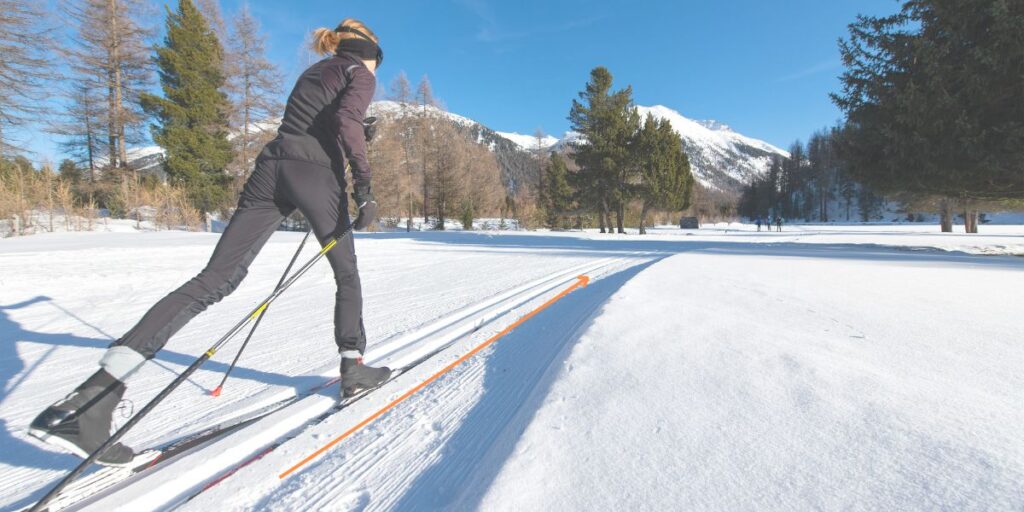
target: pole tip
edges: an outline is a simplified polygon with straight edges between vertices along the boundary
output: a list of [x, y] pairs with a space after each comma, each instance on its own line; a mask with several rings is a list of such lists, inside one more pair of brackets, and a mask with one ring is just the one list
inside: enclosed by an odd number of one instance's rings
[[210, 390], [210, 395], [214, 397], [216, 397], [220, 396], [222, 390], [222, 386], [219, 386], [211, 391]]

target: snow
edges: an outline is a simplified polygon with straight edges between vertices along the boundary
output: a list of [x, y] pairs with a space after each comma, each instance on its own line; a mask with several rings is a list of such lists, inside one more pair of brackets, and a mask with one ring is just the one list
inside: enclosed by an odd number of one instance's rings
[[[309, 509], [352, 510], [592, 510], [1021, 509], [1024, 503], [1024, 383], [1019, 312], [1024, 306], [1024, 258], [989, 254], [1024, 254], [1024, 225], [983, 225], [981, 235], [941, 234], [934, 225], [795, 225], [768, 234], [745, 224], [717, 224], [693, 231], [657, 226], [648, 236], [494, 231], [359, 233], [356, 240], [364, 292], [369, 362], [399, 365], [441, 346], [445, 350], [358, 403], [307, 429], [302, 425], [334, 405], [332, 391], [319, 393], [92, 502], [91, 509], [278, 510]], [[153, 302], [199, 271], [219, 237], [216, 233], [144, 232], [49, 233], [0, 241], [0, 510], [27, 507], [77, 461], [24, 435], [33, 416], [92, 372], [106, 345], [132, 325]], [[338, 371], [332, 336], [333, 280], [324, 264], [274, 303], [220, 398], [209, 397], [239, 342], [225, 348], [126, 437], [135, 448], [155, 445], [317, 385]], [[180, 331], [161, 354], [130, 380], [127, 397], [138, 409], [268, 292], [303, 234], [279, 232], [271, 238], [238, 290]], [[295, 473], [281, 480], [281, 472], [567, 287], [582, 272], [591, 277], [591, 285], [573, 292]], [[186, 503], [205, 483], [279, 440], [284, 444]]]
[[[504, 132], [498, 131], [497, 134], [511, 141], [524, 150], [529, 151], [534, 151], [538, 149], [538, 141], [536, 136], [520, 134], [515, 132]], [[539, 149], [544, 149], [552, 147], [558, 143], [559, 139], [550, 135], [544, 135], [541, 139]]]
[[633, 510], [1012, 510], [1024, 506], [1024, 436], [1019, 427], [1024, 421], [1020, 310], [1024, 302], [1013, 290], [1024, 283], [1020, 265], [998, 263], [952, 264], [939, 259], [889, 258], [870, 254], [781, 256], [768, 250], [753, 263], [749, 254], [680, 254], [658, 261], [629, 281], [609, 299], [575, 345], [525, 431], [516, 440], [478, 507], [484, 510], [611, 510], [627, 502]]
[[388, 100], [372, 101], [367, 113], [368, 116], [374, 116], [389, 115], [398, 118], [425, 110], [429, 114], [434, 116], [445, 117], [459, 125], [469, 127], [480, 123], [460, 115], [452, 113], [430, 105], [424, 107], [414, 103], [402, 103]]
[[752, 177], [766, 172], [771, 162], [771, 157], [776, 155], [788, 158], [789, 153], [766, 142], [737, 133], [718, 121], [695, 121], [666, 106], [656, 105], [651, 107], [643, 106], [636, 107], [642, 118], [646, 119], [648, 114], [657, 119], [668, 120], [672, 126], [679, 134], [689, 157], [692, 171], [701, 183], [712, 188], [717, 188], [716, 179], [722, 174], [741, 183], [748, 183]]

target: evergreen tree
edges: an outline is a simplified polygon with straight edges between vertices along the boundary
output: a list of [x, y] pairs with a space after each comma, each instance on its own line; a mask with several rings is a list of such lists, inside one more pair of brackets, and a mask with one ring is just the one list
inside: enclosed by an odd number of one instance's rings
[[633, 159], [639, 167], [639, 184], [634, 188], [642, 202], [639, 229], [639, 234], [646, 234], [646, 217], [651, 208], [659, 208], [675, 211], [684, 209], [689, 206], [693, 183], [688, 157], [683, 150], [679, 134], [675, 132], [668, 120], [657, 120], [649, 113], [643, 125], [637, 133], [632, 146], [634, 154]]
[[153, 139], [166, 150], [165, 169], [171, 181], [185, 187], [193, 204], [203, 212], [227, 206], [229, 178], [224, 170], [233, 157], [230, 143], [227, 138], [229, 105], [227, 96], [220, 90], [225, 84], [222, 63], [223, 51], [216, 36], [203, 16], [190, 0], [180, 0], [176, 11], [167, 10], [167, 33], [164, 45], [157, 48], [157, 61], [164, 97], [145, 94], [142, 99], [144, 108], [158, 119], [153, 129]]
[[584, 139], [572, 145], [576, 153], [575, 159], [582, 169], [574, 177], [580, 203], [598, 212], [601, 232], [605, 232], [606, 227], [612, 232], [610, 212], [614, 209], [618, 217], [618, 228], [622, 233], [622, 208], [628, 196], [625, 186], [628, 178], [628, 170], [635, 168], [628, 163], [629, 152], [628, 143], [639, 128], [639, 116], [632, 107], [631, 87], [611, 93], [612, 75], [605, 67], [598, 67], [593, 69], [584, 91], [579, 93], [579, 100], [573, 100], [569, 116], [572, 129], [582, 135]]
[[999, 0], [915, 0], [905, 2], [900, 13], [886, 17], [860, 17], [850, 28], [850, 38], [839, 42], [845, 68], [842, 93], [832, 95], [833, 100], [845, 113], [848, 120], [839, 146], [858, 178], [882, 192], [909, 192], [965, 199], [1024, 198], [1024, 95], [1020, 93], [1024, 77], [1024, 39], [1020, 35], [1024, 20], [1024, 2]]
[[544, 179], [543, 207], [547, 226], [551, 228], [561, 227], [564, 216], [572, 208], [573, 196], [573, 191], [569, 183], [569, 172], [564, 158], [556, 152], [552, 152]]

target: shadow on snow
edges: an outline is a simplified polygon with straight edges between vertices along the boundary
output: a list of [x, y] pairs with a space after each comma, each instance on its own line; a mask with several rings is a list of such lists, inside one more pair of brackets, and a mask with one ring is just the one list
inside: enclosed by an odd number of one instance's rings
[[585, 288], [577, 290], [543, 311], [496, 343], [486, 354], [483, 394], [442, 448], [440, 459], [416, 477], [406, 492], [394, 506], [394, 510], [435, 510], [448, 509], [469, 510], [478, 508], [481, 500], [543, 401], [575, 342], [606, 301], [630, 279], [659, 259], [637, 264], [595, 281]]
[[[103, 349], [110, 345], [113, 338], [95, 326], [83, 320], [54, 302], [50, 297], [39, 296], [16, 304], [0, 305], [0, 404], [4, 401], [27, 379], [37, 370], [45, 367], [46, 360], [61, 347], [81, 347]], [[33, 441], [27, 441], [12, 434], [17, 431], [27, 429], [27, 425], [10, 425], [7, 420], [0, 418], [0, 462], [15, 467], [61, 470], [70, 470], [81, 460], [71, 455], [49, 451], [42, 448]], [[97, 332], [101, 337], [96, 338], [80, 336], [68, 333], [47, 333], [28, 330], [10, 318], [10, 311], [33, 306], [41, 303], [49, 303]], [[309, 388], [324, 379], [317, 376], [288, 376], [237, 366], [232, 374], [239, 378], [253, 380], [270, 385], [293, 386], [297, 392]], [[151, 361], [176, 376], [183, 368], [191, 364], [198, 356], [180, 353], [164, 349]], [[45, 352], [27, 368], [16, 351], [16, 342], [25, 342], [49, 345]], [[228, 367], [227, 363], [208, 360], [203, 369], [224, 372]], [[66, 392], [70, 393], [78, 381], [66, 381]], [[188, 383], [206, 391], [204, 387], [190, 379]], [[180, 370], [176, 370], [169, 365], [177, 365]]]

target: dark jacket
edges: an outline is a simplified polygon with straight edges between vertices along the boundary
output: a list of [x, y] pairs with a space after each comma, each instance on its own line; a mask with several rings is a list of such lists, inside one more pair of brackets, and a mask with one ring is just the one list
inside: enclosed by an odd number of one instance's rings
[[331, 168], [342, 174], [347, 162], [351, 165], [353, 180], [357, 186], [370, 184], [371, 170], [366, 157], [366, 145], [362, 122], [374, 93], [376, 82], [375, 77], [356, 56], [342, 53], [315, 63], [302, 73], [290, 95], [277, 137], [265, 146], [260, 157], [266, 159], [300, 160]]

